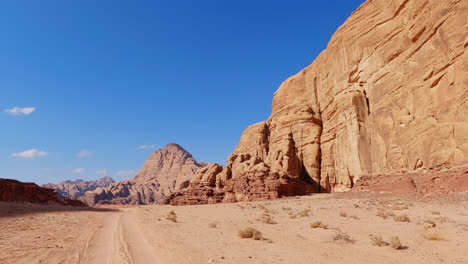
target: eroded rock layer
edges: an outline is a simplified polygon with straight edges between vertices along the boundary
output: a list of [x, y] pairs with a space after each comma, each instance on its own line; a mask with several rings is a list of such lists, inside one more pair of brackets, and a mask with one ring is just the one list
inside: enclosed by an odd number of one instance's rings
[[368, 0], [336, 31], [327, 47], [310, 66], [283, 82], [274, 95], [271, 115], [267, 121], [247, 127], [234, 153], [230, 155], [224, 168], [211, 164], [207, 170], [195, 175], [188, 190], [174, 195], [170, 203], [183, 204], [242, 201], [256, 199], [265, 199], [311, 192], [326, 192], [347, 190], [363, 175], [368, 175], [415, 171], [422, 168], [437, 169], [464, 164], [468, 161], [468, 28], [468, 1], [456, 0]]
[[83, 198], [88, 205], [103, 204], [151, 204], [160, 202], [173, 193], [178, 191], [188, 186], [188, 183], [194, 174], [201, 168], [207, 164], [199, 162], [194, 159], [190, 153], [177, 144], [172, 143], [154, 152], [150, 156], [136, 175], [133, 180], [125, 180], [114, 183], [105, 188], [97, 188], [96, 190], [86, 192]]

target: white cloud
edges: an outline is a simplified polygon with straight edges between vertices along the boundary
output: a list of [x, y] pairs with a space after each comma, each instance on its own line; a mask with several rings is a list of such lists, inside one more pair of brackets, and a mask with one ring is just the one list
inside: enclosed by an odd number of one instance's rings
[[125, 176], [132, 175], [134, 174], [134, 170], [121, 170], [116, 173], [116, 174], [120, 176], [125, 175]]
[[100, 170], [96, 171], [96, 174], [107, 175], [107, 170], [103, 169], [104, 170]]
[[7, 114], [12, 115], [28, 115], [34, 112], [37, 109], [34, 107], [25, 107], [23, 108], [19, 107], [15, 107], [13, 108], [4, 110]]
[[47, 152], [36, 150], [38, 149], [29, 149], [31, 150], [26, 150], [21, 152], [15, 153], [12, 154], [13, 157], [18, 157], [31, 159], [40, 157], [47, 156], [48, 154]]
[[136, 148], [142, 150], [147, 149], [153, 149], [154, 147], [154, 145], [142, 145]]
[[92, 152], [84, 149], [85, 150], [81, 150], [77, 155], [78, 158], [83, 158], [88, 157], [92, 155]]
[[79, 173], [77, 174], [82, 173], [86, 170], [83, 168], [77, 168], [72, 171], [74, 173]]

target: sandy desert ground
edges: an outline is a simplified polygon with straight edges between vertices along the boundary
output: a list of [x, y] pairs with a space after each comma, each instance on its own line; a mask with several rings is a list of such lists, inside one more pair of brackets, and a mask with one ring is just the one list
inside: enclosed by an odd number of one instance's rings
[[[420, 198], [381, 194], [350, 193], [346, 194], [322, 194], [271, 201], [177, 207], [156, 205], [114, 209], [79, 209], [67, 207], [24, 204], [0, 203], [0, 263], [426, 263], [468, 263], [468, 193], [454, 194], [436, 198]], [[251, 227], [262, 233], [262, 237], [257, 240], [239, 237], [239, 230]], [[372, 237], [379, 243], [379, 235], [384, 240], [381, 247], [373, 245]], [[401, 245], [390, 241], [395, 235], [399, 238]]]

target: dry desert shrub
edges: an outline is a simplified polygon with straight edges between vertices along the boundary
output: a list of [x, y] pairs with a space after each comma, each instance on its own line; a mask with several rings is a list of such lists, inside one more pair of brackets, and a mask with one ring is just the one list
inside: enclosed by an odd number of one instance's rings
[[338, 242], [353, 243], [356, 241], [350, 237], [347, 233], [340, 231], [342, 230], [337, 230], [334, 236], [333, 237], [333, 241]]
[[254, 240], [258, 240], [262, 239], [262, 233], [259, 231], [253, 228], [250, 227], [239, 231], [238, 235], [242, 238], [253, 238]]
[[392, 203], [392, 201], [390, 200], [385, 199], [383, 200], [377, 201], [380, 203], [378, 204], [384, 205], [388, 205]]
[[264, 213], [268, 214], [271, 213], [275, 213], [274, 210], [272, 210], [266, 206], [261, 204], [256, 207], [264, 211]]
[[289, 211], [288, 215], [289, 213], [289, 218], [293, 219], [297, 218], [297, 216], [293, 211]]
[[387, 246], [390, 244], [384, 240], [381, 236], [375, 236], [371, 235], [370, 238], [372, 242], [373, 245], [376, 246], [380, 247]]
[[303, 210], [299, 212], [298, 213], [299, 216], [302, 217], [307, 217], [309, 216], [309, 212], [311, 211], [310, 209], [306, 209], [304, 210]]
[[426, 230], [424, 234], [424, 238], [431, 241], [438, 241], [445, 240], [438, 232], [430, 230]]
[[410, 220], [408, 216], [409, 215], [404, 214], [400, 215], [394, 216], [394, 221], [399, 222], [410, 222]]
[[354, 218], [352, 219], [360, 220], [358, 219], [360, 218], [355, 215], [351, 215], [347, 216], [349, 215], [345, 212], [343, 211], [338, 214], [342, 217]]
[[216, 228], [217, 226], [217, 224], [215, 223], [209, 223], [208, 226], [210, 228]]
[[442, 223], [451, 222], [455, 222], [449, 218], [444, 216], [440, 216], [440, 217], [435, 218], [435, 220], [440, 221]]
[[380, 218], [387, 219], [388, 217], [392, 217], [396, 215], [392, 212], [380, 209], [379, 210], [376, 215], [377, 216], [382, 217]]
[[399, 250], [403, 248], [403, 247], [400, 240], [398, 236], [393, 236], [392, 238], [391, 236], [390, 242], [390, 246], [394, 249]]
[[388, 207], [391, 210], [405, 210], [410, 208], [406, 205], [392, 205]]
[[173, 222], [177, 222], [177, 216], [175, 212], [174, 211], [170, 211], [166, 217], [166, 219], [171, 221]]
[[316, 221], [314, 222], [309, 226], [312, 228], [317, 228], [328, 229], [328, 225], [323, 223], [320, 221]]
[[388, 204], [386, 207], [391, 210], [405, 210], [410, 208], [408, 207], [413, 205], [411, 203], [407, 204], [406, 202], [398, 201], [394, 201], [393, 204]]
[[440, 212], [438, 211], [431, 211], [432, 214], [436, 215], [440, 215]]
[[398, 236], [394, 236], [390, 238], [390, 242], [385, 241], [381, 236], [376, 236], [370, 235], [370, 238], [372, 242], [372, 245], [380, 247], [389, 246], [390, 246], [394, 249], [398, 250], [403, 249], [403, 247], [400, 240]]
[[293, 209], [290, 207], [284, 207], [283, 205], [282, 210], [285, 211], [289, 211]]
[[354, 208], [360, 208], [359, 204], [353, 204]]
[[436, 227], [436, 224], [433, 220], [429, 219], [425, 219], [422, 221], [430, 226], [428, 227]]
[[277, 224], [277, 222], [275, 222], [269, 214], [265, 213], [258, 219], [263, 223], [268, 224]]

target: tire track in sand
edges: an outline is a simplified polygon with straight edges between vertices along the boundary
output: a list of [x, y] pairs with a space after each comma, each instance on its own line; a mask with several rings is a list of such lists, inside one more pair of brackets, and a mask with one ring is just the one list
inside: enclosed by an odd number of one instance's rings
[[131, 214], [126, 208], [122, 212], [116, 213], [110, 213], [105, 217], [103, 225], [92, 235], [90, 240], [83, 250], [79, 259], [79, 264], [158, 264], [162, 263], [155, 253], [153, 248], [145, 239], [142, 233]]

